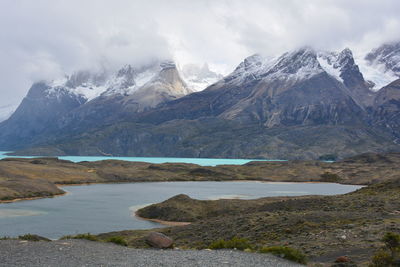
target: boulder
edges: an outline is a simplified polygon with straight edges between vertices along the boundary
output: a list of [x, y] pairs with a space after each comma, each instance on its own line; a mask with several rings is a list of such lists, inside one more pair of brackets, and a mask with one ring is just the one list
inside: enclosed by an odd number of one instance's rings
[[335, 260], [335, 264], [336, 263], [351, 262], [350, 261], [349, 257], [345, 256], [341, 256], [339, 257]]
[[357, 267], [357, 265], [353, 262], [352, 261], [348, 256], [340, 256], [335, 260], [334, 264], [331, 265], [331, 267]]
[[173, 240], [169, 237], [161, 233], [157, 232], [152, 232], [147, 235], [146, 239], [145, 239], [148, 244], [153, 247], [162, 249], [171, 248], [173, 247]]

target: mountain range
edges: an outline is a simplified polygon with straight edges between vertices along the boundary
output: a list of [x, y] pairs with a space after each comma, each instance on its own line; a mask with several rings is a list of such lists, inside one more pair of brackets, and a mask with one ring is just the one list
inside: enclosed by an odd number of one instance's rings
[[173, 61], [155, 61], [143, 66], [126, 66], [114, 73], [81, 71], [59, 81], [34, 83], [27, 95], [11, 117], [0, 124], [0, 150], [17, 150], [17, 154], [38, 155], [103, 155], [126, 156], [203, 157], [301, 159], [310, 159], [332, 157], [343, 157], [366, 152], [400, 151], [400, 42], [381, 45], [360, 59], [355, 59], [351, 50], [347, 48], [339, 52], [321, 51], [306, 47], [287, 52], [276, 57], [265, 57], [257, 54], [244, 59], [233, 72], [224, 77], [209, 70], [208, 66], [187, 66], [179, 69]]

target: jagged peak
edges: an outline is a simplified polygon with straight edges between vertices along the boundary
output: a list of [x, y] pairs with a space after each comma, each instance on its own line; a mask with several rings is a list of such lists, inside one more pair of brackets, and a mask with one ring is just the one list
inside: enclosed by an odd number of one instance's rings
[[304, 47], [288, 52], [284, 53], [278, 60], [274, 67], [273, 66], [272, 72], [276, 72], [279, 71], [283, 73], [293, 74], [297, 73], [300, 69], [317, 70], [321, 69], [321, 65], [320, 67], [315, 50], [310, 47]]
[[339, 54], [344, 57], [344, 56], [353, 57], [353, 53], [351, 49], [347, 47], [343, 49]]
[[260, 66], [265, 62], [265, 58], [264, 58], [259, 54], [254, 54], [246, 58], [236, 67], [235, 71], [251, 71], [251, 70]]
[[294, 79], [298, 80], [307, 78], [322, 72], [324, 72], [318, 61], [316, 51], [310, 47], [306, 46], [284, 53], [278, 57], [264, 57], [259, 54], [255, 54], [247, 58], [239, 64], [235, 71], [225, 78], [226, 82], [240, 83], [260, 79]]
[[130, 64], [126, 64], [125, 66], [118, 70], [117, 75], [117, 77], [128, 76], [134, 77], [133, 76], [135, 75], [136, 71]]
[[380, 46], [375, 48], [365, 56], [365, 59], [371, 63], [372, 63], [375, 61], [380, 59], [380, 55], [382, 55], [385, 57], [386, 57], [394, 52], [399, 51], [400, 51], [400, 41], [394, 41], [386, 43], [385, 43]]
[[163, 70], [164, 69], [176, 68], [176, 65], [174, 61], [170, 60], [165, 60], [161, 62], [160, 61], [160, 66]]
[[65, 86], [71, 88], [75, 88], [79, 86], [84, 86], [87, 84], [99, 85], [105, 82], [109, 75], [105, 69], [102, 69], [102, 70], [98, 72], [94, 72], [87, 70], [81, 70], [74, 72], [71, 76], [67, 76], [67, 80], [65, 84]]

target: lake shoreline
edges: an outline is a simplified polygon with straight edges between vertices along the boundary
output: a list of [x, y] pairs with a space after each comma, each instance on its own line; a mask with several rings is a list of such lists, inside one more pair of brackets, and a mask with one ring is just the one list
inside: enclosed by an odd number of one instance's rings
[[65, 193], [56, 194], [49, 196], [45, 196], [31, 197], [27, 197], [25, 198], [21, 197], [9, 200], [0, 200], [0, 204], [5, 204], [17, 202], [23, 201], [27, 201], [34, 200], [43, 199], [59, 197], [64, 196], [68, 194], [68, 192], [63, 192]]
[[171, 226], [184, 226], [192, 224], [189, 222], [185, 222], [169, 221], [157, 219], [154, 219], [142, 217], [138, 215], [137, 210], [134, 212], [134, 216], [139, 219], [142, 220], [158, 223], [162, 225]]
[[398, 177], [400, 170], [396, 167], [400, 165], [400, 153], [391, 153], [387, 154], [367, 154], [332, 163], [314, 161], [263, 162], [259, 161], [248, 163], [244, 165], [225, 165], [212, 167], [183, 163], [167, 163], [157, 164], [141, 162], [118, 161], [112, 160], [75, 163], [55, 158], [15, 159], [6, 159], [0, 160], [0, 173], [6, 173], [8, 178], [0, 177], [0, 203], [5, 203], [15, 199], [28, 200], [32, 195], [42, 197], [59, 195], [59, 187], [81, 185], [119, 183], [200, 181], [244, 181], [302, 183], [321, 183], [326, 182], [347, 185], [368, 185]]

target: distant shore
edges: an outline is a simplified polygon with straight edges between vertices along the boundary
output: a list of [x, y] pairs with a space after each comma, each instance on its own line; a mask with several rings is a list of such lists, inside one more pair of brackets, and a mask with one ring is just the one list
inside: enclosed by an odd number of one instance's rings
[[0, 160], [0, 173], [6, 173], [5, 177], [0, 177], [0, 203], [6, 203], [14, 201], [34, 199], [61, 195], [66, 192], [61, 191], [59, 187], [105, 183], [168, 182], [201, 181], [245, 181], [302, 183], [335, 183], [351, 185], [368, 185], [396, 178], [400, 175], [400, 153], [389, 153], [387, 154], [365, 154], [333, 163], [328, 163], [317, 161], [253, 162], [249, 164], [241, 165], [204, 166], [182, 163], [170, 163], [156, 164], [141, 162], [117, 161], [111, 160], [75, 163], [55, 158], [15, 159], [8, 159]]

